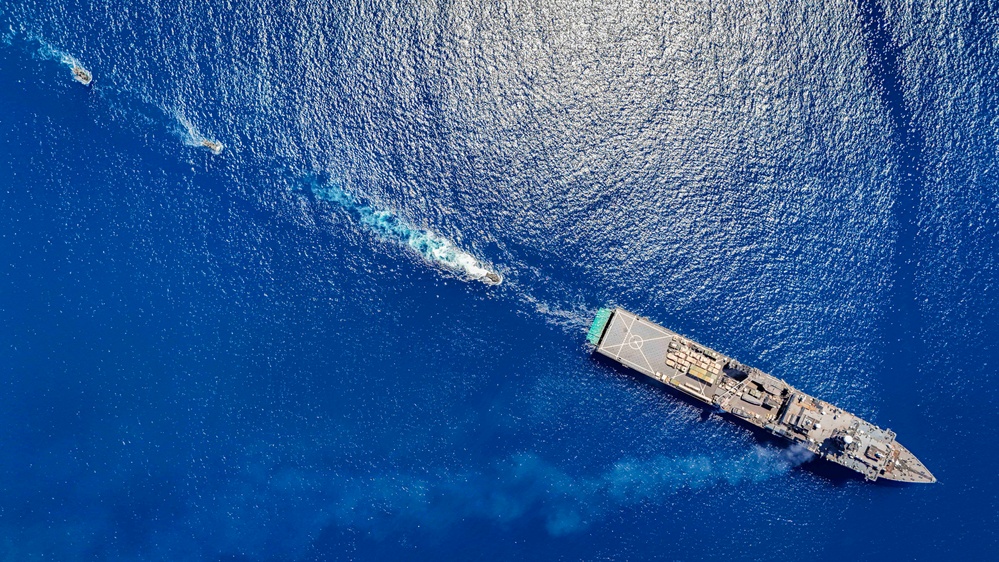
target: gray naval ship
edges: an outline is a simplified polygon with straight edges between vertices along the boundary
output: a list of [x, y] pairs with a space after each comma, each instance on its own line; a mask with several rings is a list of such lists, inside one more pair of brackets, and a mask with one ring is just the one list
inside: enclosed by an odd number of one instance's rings
[[895, 432], [877, 427], [853, 414], [794, 388], [782, 380], [739, 362], [621, 308], [599, 310], [586, 337], [597, 352], [696, 399], [795, 443], [799, 443], [818, 456], [859, 472], [869, 481], [880, 479], [914, 483], [932, 483], [937, 480], [914, 455], [895, 440]]

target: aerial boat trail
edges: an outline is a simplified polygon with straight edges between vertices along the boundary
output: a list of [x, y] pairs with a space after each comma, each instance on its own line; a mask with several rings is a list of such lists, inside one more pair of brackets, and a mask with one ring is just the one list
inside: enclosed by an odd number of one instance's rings
[[[625, 310], [618, 308], [599, 310], [587, 338], [596, 351], [707, 404], [792, 442], [792, 453], [813, 454], [861, 473], [868, 480], [882, 479], [909, 482], [931, 483], [937, 480], [914, 455], [895, 440], [895, 434], [794, 388], [782, 380], [745, 365]], [[488, 285], [497, 285], [503, 282], [503, 276], [491, 265], [430, 230], [416, 227], [394, 212], [374, 208], [335, 184], [312, 185], [312, 194], [318, 199], [336, 204], [381, 239], [404, 246], [427, 262], [468, 280], [476, 280]], [[206, 148], [218, 156], [224, 148], [222, 142], [203, 136], [184, 114], [172, 112], [183, 129], [181, 133], [187, 146]], [[46, 58], [58, 60], [69, 67], [75, 80], [87, 87], [93, 82], [92, 74], [74, 57], [40, 41], [43, 47], [38, 51]], [[528, 295], [523, 295], [539, 312], [575, 320], [577, 315], [564, 311], [552, 311]], [[808, 457], [803, 456], [785, 467], [795, 466]]]
[[336, 186], [324, 185], [314, 185], [311, 190], [318, 199], [338, 204], [361, 223], [383, 239], [401, 244], [417, 254], [427, 262], [439, 266], [468, 280], [476, 280], [488, 285], [499, 285], [502, 281], [502, 276], [495, 268], [462, 249], [449, 240], [429, 230], [415, 227], [398, 215], [390, 211], [376, 209], [360, 202], [352, 195]]
[[[488, 285], [500, 285], [503, 279], [502, 274], [491, 265], [457, 246], [449, 240], [427, 229], [421, 229], [410, 224], [404, 219], [391, 211], [379, 210], [361, 203], [358, 199], [340, 188], [327, 186], [315, 186], [312, 191], [317, 198], [338, 204], [365, 226], [382, 238], [405, 246], [426, 261], [453, 273], [466, 280], [476, 280]], [[223, 143], [202, 134], [191, 120], [178, 110], [168, 111], [181, 127], [178, 132], [186, 145], [207, 149], [215, 155], [220, 155], [224, 149]], [[44, 58], [58, 60], [70, 67], [75, 80], [84, 85], [91, 85], [93, 75], [80, 64], [76, 58], [36, 38], [41, 47], [38, 52]]]
[[56, 60], [70, 68], [73, 79], [85, 86], [90, 86], [93, 79], [92, 73], [84, 67], [80, 61], [72, 55], [56, 48], [41, 39], [35, 38], [35, 40], [40, 46], [36, 53], [45, 59]]
[[215, 155], [219, 155], [223, 150], [224, 146], [221, 142], [206, 137], [199, 132], [197, 128], [187, 117], [177, 111], [174, 116], [184, 129], [181, 133], [184, 138], [184, 142], [189, 146], [202, 147], [209, 149]]

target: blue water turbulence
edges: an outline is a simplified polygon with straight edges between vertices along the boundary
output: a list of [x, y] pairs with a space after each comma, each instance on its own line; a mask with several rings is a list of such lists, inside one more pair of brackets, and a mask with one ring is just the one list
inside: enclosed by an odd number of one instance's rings
[[502, 275], [467, 252], [457, 247], [453, 243], [431, 231], [415, 227], [393, 212], [386, 210], [378, 210], [359, 202], [356, 197], [332, 184], [320, 185], [311, 186], [312, 193], [320, 199], [338, 204], [344, 210], [356, 218], [359, 222], [384, 239], [405, 245], [429, 263], [437, 265], [466, 279], [480, 281], [487, 284], [499, 284], [502, 280]]
[[[11, 0], [0, 7], [0, 404], [0, 560], [774, 560], [990, 560], [999, 547], [999, 487], [995, 484], [999, 407], [993, 366], [999, 362], [999, 26], [994, 4], [966, 0], [656, 3], [633, 0], [417, 3], [148, 0]], [[934, 485], [872, 483], [592, 354], [585, 337], [595, 312], [613, 304], [634, 311], [890, 430], [939, 478]]]

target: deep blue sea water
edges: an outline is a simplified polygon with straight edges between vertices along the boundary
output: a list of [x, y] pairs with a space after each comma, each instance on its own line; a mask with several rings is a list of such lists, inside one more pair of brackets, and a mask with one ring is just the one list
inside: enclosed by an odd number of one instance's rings
[[[0, 470], [0, 558], [7, 560], [563, 560], [991, 559], [999, 546], [999, 488], [996, 484], [999, 230], [999, 6], [987, 1], [639, 2], [113, 2], [17, 0], [0, 5]], [[941, 480], [933, 486], [874, 485], [817, 461], [795, 467], [782, 443], [765, 438], [590, 355], [583, 341], [592, 313], [607, 303], [622, 305], [891, 429]], [[504, 284], [490, 287], [434, 262], [438, 246], [502, 272]], [[74, 82], [63, 57], [73, 57], [95, 76], [89, 88]], [[225, 144], [219, 156], [197, 145], [204, 138]]]

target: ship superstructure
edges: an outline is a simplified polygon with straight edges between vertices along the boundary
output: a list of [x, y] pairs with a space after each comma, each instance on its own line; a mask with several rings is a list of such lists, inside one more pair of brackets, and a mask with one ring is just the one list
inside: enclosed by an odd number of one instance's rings
[[884, 479], [904, 482], [931, 483], [937, 480], [916, 457], [895, 440], [895, 432], [878, 427], [851, 413], [796, 389], [782, 380], [739, 362], [650, 321], [620, 308], [599, 310], [587, 336], [597, 352], [696, 399], [795, 443], [799, 443], [818, 456], [861, 473], [868, 480]]

